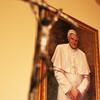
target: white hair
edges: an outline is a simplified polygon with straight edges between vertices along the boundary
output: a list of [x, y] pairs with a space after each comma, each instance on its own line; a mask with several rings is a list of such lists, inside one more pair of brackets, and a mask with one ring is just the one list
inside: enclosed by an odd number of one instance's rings
[[67, 38], [68, 36], [69, 38], [70, 34], [73, 34], [77, 35], [77, 33], [74, 29], [70, 29], [67, 34]]

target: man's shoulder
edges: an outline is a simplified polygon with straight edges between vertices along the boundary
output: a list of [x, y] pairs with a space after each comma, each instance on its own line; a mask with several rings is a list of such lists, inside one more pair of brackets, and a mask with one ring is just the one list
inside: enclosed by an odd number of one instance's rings
[[79, 53], [83, 55], [86, 55], [84, 51], [78, 48]]
[[68, 44], [66, 43], [64, 44], [58, 44], [57, 46], [58, 48], [67, 47]]

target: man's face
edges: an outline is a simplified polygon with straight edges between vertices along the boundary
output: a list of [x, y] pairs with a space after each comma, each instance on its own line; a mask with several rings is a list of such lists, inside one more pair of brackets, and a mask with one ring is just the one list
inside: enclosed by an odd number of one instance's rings
[[71, 47], [71, 48], [76, 49], [77, 49], [78, 44], [78, 40], [79, 40], [77, 35], [72, 33], [72, 34], [69, 35], [68, 40]]

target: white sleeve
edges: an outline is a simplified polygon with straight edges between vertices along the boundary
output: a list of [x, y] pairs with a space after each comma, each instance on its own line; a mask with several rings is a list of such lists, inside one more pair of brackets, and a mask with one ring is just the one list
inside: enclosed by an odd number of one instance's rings
[[54, 69], [56, 69], [55, 72], [55, 76], [59, 85], [59, 87], [61, 87], [65, 94], [71, 89], [71, 85], [66, 78], [63, 72], [60, 71], [63, 70], [62, 67], [62, 49], [60, 45], [57, 45], [57, 46], [53, 55], [52, 59], [51, 60], [53, 63]]
[[90, 77], [91, 76], [87, 75], [82, 76], [84, 77], [81, 83], [78, 87], [77, 89], [80, 91], [81, 95], [84, 95], [88, 89], [90, 81]]
[[55, 71], [55, 76], [56, 78], [60, 88], [62, 88], [62, 90], [63, 90], [65, 94], [69, 91], [71, 90], [72, 86], [71, 85], [63, 73], [58, 71]]
[[53, 62], [53, 66], [56, 67], [57, 67], [61, 68], [62, 66], [62, 60], [61, 55], [62, 57], [61, 53], [62, 55], [61, 51], [62, 53], [60, 45], [57, 45], [57, 46], [54, 53], [52, 58], [51, 61]]

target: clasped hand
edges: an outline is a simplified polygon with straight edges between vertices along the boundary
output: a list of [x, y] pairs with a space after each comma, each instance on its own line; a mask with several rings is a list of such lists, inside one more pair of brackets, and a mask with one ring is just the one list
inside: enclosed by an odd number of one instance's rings
[[79, 90], [77, 88], [73, 88], [68, 92], [68, 96], [69, 96], [71, 100], [79, 100], [80, 94]]

